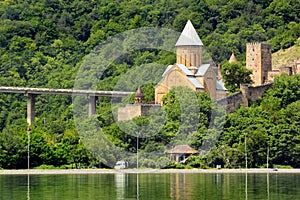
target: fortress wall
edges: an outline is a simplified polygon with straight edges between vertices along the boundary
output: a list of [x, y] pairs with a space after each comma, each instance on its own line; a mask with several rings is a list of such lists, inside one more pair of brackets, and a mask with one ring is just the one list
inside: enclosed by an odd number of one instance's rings
[[[264, 94], [266, 90], [272, 87], [273, 83], [269, 83], [262, 85], [254, 87], [255, 86], [249, 86], [248, 90], [248, 94], [246, 94], [247, 99], [253, 101], [257, 100], [260, 97]], [[243, 91], [242, 92], [243, 94]]]
[[264, 94], [266, 90], [272, 87], [273, 83], [270, 83], [255, 87], [247, 84], [241, 85], [241, 92], [233, 94], [227, 97], [217, 101], [217, 103], [223, 107], [226, 111], [228, 113], [232, 112], [238, 109], [241, 105], [248, 106], [248, 102], [249, 100], [254, 101], [256, 100]]
[[240, 92], [239, 92], [217, 101], [217, 103], [223, 107], [226, 111], [228, 113], [233, 112], [233, 111], [238, 109], [243, 103], [242, 101], [243, 101], [242, 93]]

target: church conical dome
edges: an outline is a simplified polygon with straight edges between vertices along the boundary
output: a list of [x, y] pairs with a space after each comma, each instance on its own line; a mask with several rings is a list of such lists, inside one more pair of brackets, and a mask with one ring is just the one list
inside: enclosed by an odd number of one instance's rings
[[190, 20], [188, 20], [188, 21], [178, 40], [175, 45], [176, 46], [189, 46], [193, 45], [198, 46], [203, 46], [203, 44], [196, 31]]

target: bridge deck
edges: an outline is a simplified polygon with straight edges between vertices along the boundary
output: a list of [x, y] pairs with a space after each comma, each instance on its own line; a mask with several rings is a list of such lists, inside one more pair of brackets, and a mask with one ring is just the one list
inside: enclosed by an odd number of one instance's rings
[[133, 92], [118, 91], [109, 91], [89, 90], [84, 90], [64, 89], [60, 89], [40, 88], [36, 88], [16, 87], [6, 87], [0, 86], [0, 93], [13, 93], [32, 94], [53, 94], [72, 95], [76, 95], [103, 96], [118, 97], [122, 97], [127, 96], [131, 94], [133, 94]]

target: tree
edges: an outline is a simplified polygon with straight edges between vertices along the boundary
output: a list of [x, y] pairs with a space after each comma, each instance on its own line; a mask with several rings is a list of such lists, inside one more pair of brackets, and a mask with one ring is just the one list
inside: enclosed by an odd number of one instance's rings
[[223, 65], [222, 66], [222, 77], [223, 77], [225, 82], [225, 86], [229, 91], [234, 92], [238, 91], [241, 84], [251, 83], [251, 80], [250, 75], [252, 72], [238, 62], [231, 63], [227, 62]]

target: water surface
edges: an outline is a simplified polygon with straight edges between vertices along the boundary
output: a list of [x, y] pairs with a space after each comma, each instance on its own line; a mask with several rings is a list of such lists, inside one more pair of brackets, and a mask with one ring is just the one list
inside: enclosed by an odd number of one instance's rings
[[186, 174], [182, 173], [148, 174], [120, 174], [80, 174], [58, 175], [0, 175], [0, 199], [7, 200], [54, 200], [80, 200], [84, 199], [91, 200], [101, 200], [105, 199], [109, 200], [118, 199], [138, 199], [147, 200], [153, 199], [157, 200], [182, 199], [191, 200], [198, 199], [213, 200], [218, 199], [227, 200], [255, 199], [260, 200], [264, 199], [271, 200], [294, 200], [299, 199], [300, 195], [299, 185], [300, 183], [300, 174], [293, 174], [277, 173], [263, 174], [251, 173], [245, 174], [241, 173], [227, 174], [213, 174], [190, 173]]

